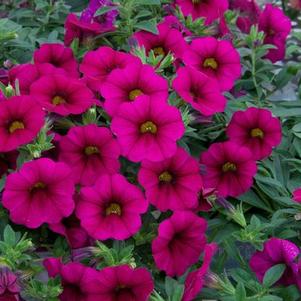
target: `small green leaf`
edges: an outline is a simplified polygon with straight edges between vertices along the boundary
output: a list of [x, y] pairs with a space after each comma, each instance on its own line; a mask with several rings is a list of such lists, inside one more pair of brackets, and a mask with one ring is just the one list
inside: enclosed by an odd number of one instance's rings
[[236, 301], [245, 301], [246, 299], [246, 291], [244, 286], [242, 282], [240, 282], [236, 287], [235, 295]]
[[136, 29], [140, 29], [146, 31], [156, 34], [158, 34], [157, 23], [156, 24], [156, 19], [149, 19], [151, 20], [143, 21], [142, 21], [136, 24], [135, 27]]
[[143, 5], [161, 5], [161, 1], [159, 0], [136, 0], [136, 4]]
[[113, 11], [111, 10], [115, 10], [118, 8], [115, 6], [104, 6], [102, 7], [96, 11], [95, 15], [94, 15], [95, 17], [103, 15], [108, 12]]
[[4, 241], [11, 246], [14, 246], [16, 243], [16, 236], [14, 231], [13, 230], [10, 225], [7, 225], [4, 230], [3, 237]]
[[280, 279], [284, 272], [286, 268], [286, 265], [284, 264], [278, 264], [272, 267], [265, 273], [263, 281], [263, 285], [266, 287], [270, 287], [274, 284]]

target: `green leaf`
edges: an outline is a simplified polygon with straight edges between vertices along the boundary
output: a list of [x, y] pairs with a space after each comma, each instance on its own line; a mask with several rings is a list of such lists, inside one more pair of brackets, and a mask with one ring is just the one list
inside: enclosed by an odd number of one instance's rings
[[166, 277], [165, 282], [165, 290], [168, 297], [168, 300], [173, 301], [181, 301], [183, 296], [184, 290], [184, 286], [174, 279], [170, 277]]
[[138, 22], [140, 23], [135, 24], [135, 28], [150, 32], [154, 34], [158, 34], [157, 23], [156, 24], [156, 19], [149, 19], [151, 20], [144, 21]]
[[263, 280], [263, 285], [266, 287], [270, 287], [274, 284], [280, 279], [284, 272], [286, 268], [286, 265], [284, 264], [277, 264], [269, 269], [265, 274]]
[[5, 242], [6, 243], [11, 246], [14, 246], [16, 243], [16, 235], [14, 231], [13, 230], [10, 225], [7, 225], [4, 230], [3, 237], [3, 238]]
[[135, 1], [136, 3], [134, 4], [145, 5], [161, 5], [161, 1], [159, 0], [137, 0]]
[[267, 295], [265, 296], [260, 298], [260, 301], [286, 301], [279, 297], [274, 295]]
[[245, 301], [246, 299], [246, 291], [244, 286], [241, 282], [237, 285], [235, 295], [236, 301]]
[[95, 16], [100, 16], [106, 14], [106, 13], [117, 9], [117, 7], [115, 6], [104, 6], [102, 7], [96, 11], [95, 15], [93, 16], [97, 17]]

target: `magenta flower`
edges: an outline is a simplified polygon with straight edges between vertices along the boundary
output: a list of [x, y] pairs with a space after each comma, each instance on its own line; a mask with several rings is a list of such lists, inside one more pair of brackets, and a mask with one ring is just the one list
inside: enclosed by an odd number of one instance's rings
[[113, 117], [111, 125], [112, 132], [115, 134], [120, 145], [122, 154], [131, 161], [138, 162], [145, 159], [151, 161], [161, 161], [174, 155], [177, 149], [176, 141], [181, 138], [185, 131], [185, 129], [180, 112], [178, 109], [169, 105], [163, 100], [158, 100], [147, 97], [141, 97], [133, 103], [123, 104], [117, 114]]
[[203, 212], [207, 212], [211, 210], [212, 208], [212, 206], [210, 202], [210, 198], [216, 199], [217, 197], [217, 192], [215, 188], [203, 188], [199, 191], [198, 198], [198, 204], [196, 208], [194, 208], [194, 212], [198, 213], [198, 212], [202, 211]]
[[301, 203], [301, 188], [296, 189], [293, 193], [293, 200], [296, 202]]
[[136, 57], [130, 54], [118, 51], [116, 51], [109, 47], [103, 46], [94, 51], [89, 51], [86, 53], [80, 66], [80, 70], [84, 75], [87, 80], [88, 86], [95, 91], [100, 91], [101, 86], [106, 82], [107, 78], [113, 70], [119, 69], [123, 69], [128, 66], [134, 63], [139, 63], [139, 59]]
[[231, 141], [239, 145], [249, 148], [255, 160], [260, 160], [269, 156], [272, 152], [272, 148], [280, 144], [282, 136], [281, 129], [281, 122], [275, 117], [273, 117], [271, 112], [266, 109], [260, 109], [252, 107], [247, 109], [246, 111], [238, 111], [234, 113], [227, 129], [227, 134]]
[[202, 179], [200, 173], [199, 163], [185, 151], [179, 147], [175, 154], [171, 157], [162, 161], [154, 162], [146, 160], [142, 161], [141, 168], [138, 175], [139, 182], [144, 188], [146, 192], [146, 197], [148, 201], [162, 211], [171, 210], [177, 210], [190, 209], [197, 206], [198, 202], [198, 193], [202, 186]]
[[171, 217], [165, 220], [159, 225], [158, 232], [158, 236], [152, 241], [152, 251], [155, 262], [158, 269], [166, 272], [167, 276], [181, 276], [192, 265], [198, 261], [200, 256], [206, 245], [206, 238], [205, 233], [207, 225], [205, 220], [191, 212], [181, 211], [175, 211]]
[[271, 44], [276, 46], [276, 49], [270, 49], [266, 57], [274, 62], [284, 59], [285, 55], [285, 47], [286, 39], [289, 34], [291, 30], [291, 22], [289, 18], [285, 15], [281, 9], [271, 4], [267, 4], [259, 19], [259, 30], [264, 31], [265, 35], [265, 41], [264, 39], [265, 44]]
[[71, 248], [76, 249], [85, 247], [90, 245], [90, 240], [89, 236], [86, 231], [82, 228], [80, 224], [80, 220], [73, 214], [72, 215], [66, 218], [62, 219], [62, 221], [58, 223], [53, 224], [49, 224], [49, 229], [56, 233], [57, 233], [63, 236], [67, 239], [67, 241]]
[[[97, 294], [100, 298], [96, 300], [109, 301], [145, 301], [149, 300], [150, 295], [154, 288], [154, 284], [150, 272], [145, 268], [138, 268], [134, 269], [126, 265], [107, 267], [99, 271], [99, 275], [95, 280], [95, 286]], [[94, 301], [94, 299], [88, 299]]]
[[10, 218], [14, 223], [24, 225], [29, 228], [37, 228], [44, 223], [58, 223], [61, 219], [70, 215], [74, 208], [74, 202], [72, 197], [74, 192], [74, 183], [72, 177], [71, 170], [63, 163], [56, 163], [48, 158], [43, 158], [35, 161], [31, 161], [24, 164], [19, 171], [10, 174], [7, 178], [3, 195], [2, 204], [5, 208], [9, 210]]
[[259, 281], [262, 282], [265, 274], [268, 269], [275, 265], [280, 264], [285, 264], [287, 267], [283, 274], [278, 283], [286, 286], [298, 283], [297, 282], [298, 272], [298, 263], [296, 263], [297, 258], [300, 253], [300, 249], [293, 243], [289, 241], [273, 237], [264, 243], [264, 248], [262, 251], [258, 251], [251, 257], [250, 262], [250, 266], [252, 270], [256, 275]]
[[191, 15], [194, 20], [202, 17], [206, 18], [206, 25], [210, 24], [215, 20], [223, 16], [225, 11], [228, 9], [228, 0], [208, 0], [204, 1], [200, 0], [174, 0], [175, 4], [179, 6], [181, 10], [185, 17], [186, 16]]
[[181, 58], [188, 45], [187, 44], [181, 32], [176, 29], [171, 27], [167, 22], [164, 21], [157, 25], [158, 34], [154, 34], [149, 32], [143, 31], [135, 32], [134, 37], [138, 42], [139, 45], [144, 47], [147, 53], [152, 49], [155, 55], [161, 55], [166, 56], [169, 52], [174, 55], [175, 58]]
[[256, 0], [234, 0], [230, 1], [230, 9], [231, 9], [239, 11], [239, 15], [237, 19], [237, 25], [241, 31], [245, 33], [249, 33], [250, 31], [251, 26], [257, 24], [259, 20], [259, 17], [261, 13], [260, 8], [256, 2]]
[[10, 270], [6, 267], [1, 265], [0, 270], [0, 301], [19, 301], [19, 294], [21, 291], [21, 286], [19, 282], [18, 277]]
[[39, 64], [35, 65], [31, 64], [22, 64], [16, 66], [9, 70], [9, 79], [10, 83], [14, 88], [16, 80], [18, 80], [21, 95], [26, 95], [30, 94], [30, 88], [32, 84], [42, 76], [51, 74], [55, 73], [62, 74], [66, 74], [66, 72], [62, 69], [56, 68], [50, 64], [45, 64], [41, 65]]
[[87, 267], [80, 263], [72, 262], [64, 264], [57, 258], [48, 258], [44, 260], [43, 264], [47, 271], [50, 277], [61, 276], [61, 282], [63, 287], [63, 291], [59, 298], [60, 301], [71, 301], [75, 300], [77, 301], [100, 300], [98, 295], [93, 292], [97, 289], [95, 282], [98, 277], [99, 272], [89, 267]]
[[188, 67], [182, 67], [177, 70], [177, 76], [173, 82], [173, 87], [176, 92], [186, 101], [191, 104], [193, 108], [201, 112], [203, 115], [208, 116], [212, 115], [218, 112], [223, 112], [225, 108], [226, 104], [226, 98], [222, 95], [220, 91], [219, 86], [215, 79], [209, 77], [203, 73], [199, 72], [192, 68]]
[[[90, 245], [91, 245], [91, 240], [87, 232], [82, 228], [80, 224], [80, 220], [76, 217], [75, 213], [73, 211], [72, 215], [62, 219], [59, 223], [51, 224], [49, 224], [49, 228], [54, 232], [66, 237], [67, 241], [71, 248], [76, 249], [86, 247]], [[75, 202], [75, 206], [77, 205], [80, 199], [80, 194], [76, 192], [73, 197], [73, 198]]]
[[107, 80], [101, 87], [101, 94], [105, 99], [104, 108], [109, 115], [114, 116], [117, 112], [121, 104], [127, 102], [134, 102], [139, 96], [144, 95], [153, 97], [155, 99], [167, 99], [168, 95], [168, 83], [164, 78], [156, 74], [153, 68], [148, 65], [143, 65], [140, 63], [130, 64], [127, 68], [112, 71]]
[[20, 146], [27, 143], [31, 142], [37, 135], [43, 126], [44, 124], [44, 117], [45, 115], [40, 106], [38, 106], [34, 100], [27, 96], [15, 96], [0, 102], [0, 152], [6, 152], [11, 151], [16, 149]]
[[180, 21], [177, 17], [172, 15], [169, 15], [164, 18], [164, 24], [168, 25], [170, 28], [175, 29], [181, 32], [181, 33], [184, 37], [189, 36], [193, 35], [192, 34]]
[[66, 72], [68, 76], [75, 77], [79, 77], [78, 67], [75, 58], [71, 49], [64, 46], [63, 44], [54, 43], [52, 44], [43, 44], [40, 48], [35, 51], [33, 56], [35, 65], [42, 64], [50, 64], [56, 68], [61, 69]]
[[65, 28], [66, 30], [64, 39], [64, 43], [66, 46], [70, 46], [73, 40], [77, 38], [80, 43], [84, 43], [89, 39], [101, 34], [114, 31], [116, 29], [112, 23], [109, 27], [108, 24], [100, 24], [97, 19], [93, 18], [89, 19], [91, 20], [80, 19], [74, 14], [72, 13], [67, 16], [65, 23]]
[[92, 237], [101, 240], [112, 239], [122, 240], [126, 239], [138, 232], [141, 226], [141, 215], [147, 211], [148, 204], [139, 188], [134, 185], [129, 183], [123, 176], [117, 174], [113, 175], [106, 175], [99, 177], [94, 186], [81, 188], [81, 198], [76, 210], [76, 214], [81, 221], [81, 225], [88, 233]]
[[182, 301], [191, 301], [195, 300], [195, 299], [200, 292], [204, 285], [204, 279], [210, 267], [210, 264], [212, 260], [212, 258], [215, 253], [217, 249], [217, 245], [213, 243], [205, 246], [204, 253], [204, 257], [202, 266], [200, 268], [189, 273], [186, 278], [185, 283], [184, 295], [183, 296]]
[[120, 148], [116, 140], [114, 139], [110, 130], [104, 127], [99, 127], [94, 124], [90, 124], [91, 125], [73, 127], [69, 130], [68, 134], [61, 139], [60, 144], [60, 152], [59, 159], [69, 165], [73, 172], [75, 182], [84, 186], [93, 185], [99, 176], [105, 174], [114, 174], [119, 171], [120, 165], [118, 159], [120, 155]]
[[54, 75], [45, 76], [39, 79], [31, 85], [30, 90], [30, 95], [47, 110], [58, 114], [62, 116], [66, 116], [70, 114], [80, 114], [84, 112], [94, 104], [97, 103], [91, 90], [87, 88], [85, 84], [79, 80], [70, 78], [66, 76], [56, 74]]
[[209, 149], [201, 154], [201, 162], [205, 167], [205, 174], [203, 175], [204, 185], [207, 188], [216, 188], [220, 196], [239, 196], [248, 190], [253, 185], [253, 177], [256, 173], [257, 169], [256, 163], [252, 157], [252, 154], [248, 148], [240, 146], [232, 142], [224, 142], [222, 143], [215, 143], [210, 146]]
[[223, 40], [220, 41], [212, 37], [205, 37], [203, 38], [198, 38], [192, 41], [190, 48], [184, 54], [183, 59], [186, 65], [194, 68], [217, 80], [222, 91], [228, 91], [234, 86], [234, 82], [241, 76], [241, 67], [239, 54], [233, 46], [231, 42]]

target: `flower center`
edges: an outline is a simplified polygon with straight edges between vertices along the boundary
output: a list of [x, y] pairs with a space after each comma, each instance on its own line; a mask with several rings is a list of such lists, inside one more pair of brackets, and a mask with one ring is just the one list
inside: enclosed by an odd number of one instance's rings
[[36, 183], [31, 187], [30, 192], [32, 192], [45, 189], [46, 187], [46, 185], [42, 182], [38, 182]]
[[154, 50], [153, 51], [156, 56], [162, 55], [165, 56], [165, 52], [163, 48], [161, 47], [156, 47], [152, 49]]
[[136, 97], [137, 97], [143, 94], [143, 92], [139, 89], [135, 89], [131, 91], [130, 91], [129, 95], [129, 99], [132, 101], [136, 99]]
[[204, 60], [203, 66], [206, 68], [211, 68], [215, 70], [218, 68], [218, 64], [216, 60], [214, 59], [216, 58], [208, 58]]
[[166, 182], [168, 183], [172, 181], [173, 177], [168, 171], [165, 171], [159, 175], [159, 181], [162, 182]]
[[237, 170], [237, 168], [235, 164], [230, 162], [226, 162], [222, 167], [222, 171], [224, 172], [228, 172], [230, 171], [232, 172]]
[[250, 133], [251, 137], [256, 138], [258, 138], [263, 139], [264, 137], [264, 132], [259, 128], [256, 128], [252, 129]]
[[9, 132], [11, 133], [14, 133], [16, 130], [23, 129], [25, 128], [24, 123], [20, 121], [14, 121], [10, 124], [9, 128]]
[[52, 104], [56, 106], [62, 104], [66, 102], [64, 98], [60, 96], [54, 96], [52, 99]]
[[106, 209], [106, 215], [108, 216], [114, 214], [118, 215], [119, 217], [121, 214], [121, 208], [119, 204], [115, 203], [111, 203]]
[[94, 154], [98, 154], [99, 152], [98, 148], [95, 146], [89, 146], [85, 147], [84, 151], [87, 156], [93, 155]]
[[192, 0], [193, 5], [194, 4], [197, 4], [201, 2], [201, 0]]
[[144, 134], [146, 133], [150, 133], [153, 134], [157, 133], [157, 128], [156, 124], [155, 124], [151, 121], [146, 121], [145, 123], [141, 124], [140, 128], [140, 132]]

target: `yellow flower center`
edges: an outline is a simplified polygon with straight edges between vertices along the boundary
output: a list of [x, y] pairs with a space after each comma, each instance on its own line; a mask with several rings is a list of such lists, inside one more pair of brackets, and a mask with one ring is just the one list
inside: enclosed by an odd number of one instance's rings
[[264, 137], [264, 132], [259, 128], [256, 128], [252, 129], [250, 133], [251, 137], [256, 138], [258, 138], [263, 139]]
[[129, 99], [132, 101], [136, 99], [136, 97], [137, 97], [143, 94], [143, 92], [139, 89], [135, 89], [131, 91], [130, 91], [129, 95]]
[[144, 134], [145, 133], [149, 133], [153, 134], [157, 133], [157, 126], [151, 121], [147, 121], [141, 125], [140, 128], [140, 132]]
[[118, 215], [119, 217], [121, 214], [121, 208], [119, 204], [115, 203], [111, 203], [106, 209], [106, 215], [108, 216], [114, 214]]
[[95, 146], [86, 146], [84, 150], [85, 154], [89, 156], [89, 155], [98, 154], [99, 152], [98, 148]]
[[46, 185], [42, 182], [38, 182], [36, 183], [32, 186], [30, 190], [31, 192], [44, 189], [46, 188]]
[[171, 174], [167, 171], [165, 171], [159, 175], [159, 181], [162, 182], [171, 182], [173, 178]]
[[14, 133], [16, 130], [23, 129], [25, 128], [24, 123], [19, 121], [15, 121], [11, 123], [9, 127], [9, 131], [10, 133]]
[[201, 2], [201, 0], [192, 0], [193, 5], [194, 4], [197, 4]]
[[156, 47], [152, 49], [154, 50], [153, 51], [156, 56], [162, 55], [165, 56], [165, 52], [163, 48], [161, 47]]
[[213, 58], [208, 58], [204, 60], [203, 66], [206, 68], [211, 68], [215, 70], [218, 68], [218, 64], [216, 60]]
[[56, 106], [66, 102], [64, 98], [60, 96], [55, 96], [54, 98], [53, 96], [52, 103], [52, 104]]
[[237, 168], [235, 164], [230, 162], [226, 162], [222, 167], [222, 171], [224, 172], [235, 171], [237, 170]]

